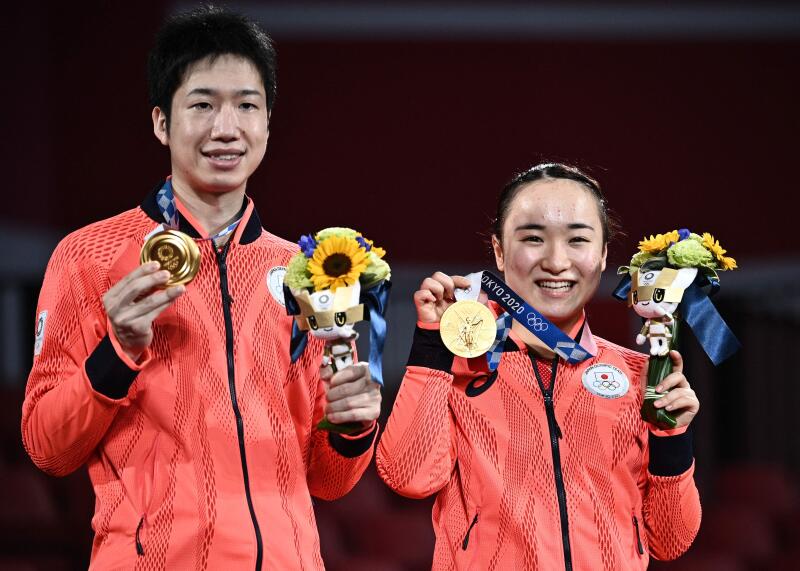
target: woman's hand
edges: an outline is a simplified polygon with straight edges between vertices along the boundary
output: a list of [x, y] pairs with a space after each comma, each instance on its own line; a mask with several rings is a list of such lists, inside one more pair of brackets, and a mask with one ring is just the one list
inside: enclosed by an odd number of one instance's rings
[[657, 385], [655, 390], [660, 393], [670, 392], [653, 403], [656, 408], [663, 408], [671, 413], [677, 421], [676, 429], [690, 424], [700, 408], [700, 403], [683, 372], [683, 359], [678, 351], [672, 350], [669, 354], [673, 364], [672, 372]]
[[470, 282], [467, 278], [460, 276], [449, 276], [441, 272], [437, 272], [425, 279], [422, 283], [419, 290], [413, 296], [419, 321], [425, 323], [438, 323], [446, 309], [455, 302], [454, 288], [466, 288], [470, 286]]

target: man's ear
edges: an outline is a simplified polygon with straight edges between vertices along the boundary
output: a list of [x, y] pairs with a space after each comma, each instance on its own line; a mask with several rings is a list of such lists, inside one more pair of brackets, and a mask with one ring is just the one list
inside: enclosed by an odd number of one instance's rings
[[167, 117], [160, 107], [155, 106], [152, 111], [153, 131], [156, 137], [164, 146], [168, 146], [169, 140]]
[[504, 272], [504, 255], [501, 243], [495, 234], [491, 236], [491, 241], [496, 263], [497, 268], [500, 272]]

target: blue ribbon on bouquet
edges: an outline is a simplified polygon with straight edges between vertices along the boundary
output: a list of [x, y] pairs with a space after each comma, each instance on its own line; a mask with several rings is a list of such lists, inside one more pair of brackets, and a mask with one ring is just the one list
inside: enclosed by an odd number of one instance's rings
[[[510, 316], [543, 342], [555, 353], [570, 364], [577, 364], [591, 357], [590, 353], [551, 322], [543, 315], [527, 303], [499, 278], [490, 272], [484, 271], [481, 276], [481, 289], [486, 292], [489, 299], [499, 304]], [[490, 368], [493, 363], [490, 358]]]
[[[389, 293], [391, 289], [391, 284], [390, 280], [384, 280], [377, 285], [361, 291], [359, 301], [366, 306], [365, 318], [370, 324], [369, 370], [372, 380], [383, 386], [382, 369], [382, 355], [387, 333], [387, 327], [385, 316], [388, 307]], [[296, 362], [302, 355], [307, 345], [307, 331], [301, 331], [295, 319], [293, 321], [290, 345], [290, 354], [292, 363]], [[290, 289], [285, 285], [283, 285], [287, 315], [300, 315], [300, 308]]]
[[[719, 290], [719, 280], [715, 277], [699, 273], [691, 285], [684, 291], [682, 299], [679, 305], [681, 319], [685, 321], [692, 330], [696, 338], [714, 365], [717, 366], [742, 348], [738, 340], [719, 314], [709, 298]], [[622, 301], [627, 301], [629, 292], [631, 288], [631, 275], [626, 274], [612, 293], [613, 297]]]

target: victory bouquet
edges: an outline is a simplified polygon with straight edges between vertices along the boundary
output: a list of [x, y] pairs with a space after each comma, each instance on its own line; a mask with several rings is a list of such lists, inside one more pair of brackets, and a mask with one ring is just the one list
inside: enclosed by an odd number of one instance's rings
[[[314, 235], [303, 235], [298, 243], [302, 250], [290, 259], [283, 284], [287, 313], [295, 317], [290, 348], [293, 363], [301, 356], [307, 343], [307, 333], [325, 341], [323, 363], [330, 364], [335, 372], [353, 364], [354, 343], [358, 335], [353, 324], [363, 320], [370, 321], [370, 346], [369, 367], [372, 380], [383, 385], [381, 360], [386, 331], [385, 315], [390, 287], [390, 267], [383, 259], [386, 252], [351, 228], [331, 227], [320, 231]], [[362, 429], [358, 423], [337, 425], [323, 419], [318, 428], [337, 432], [352, 433]]]
[[670, 373], [672, 365], [668, 353], [676, 346], [681, 320], [688, 325], [713, 363], [718, 365], [739, 349], [738, 341], [722, 319], [708, 298], [719, 290], [719, 272], [738, 268], [734, 258], [725, 256], [726, 252], [710, 233], [698, 235], [685, 228], [643, 239], [639, 244], [639, 251], [632, 257], [630, 265], [619, 268], [618, 274], [626, 274], [614, 293], [615, 297], [628, 303], [645, 322], [635, 341], [640, 345], [649, 340], [651, 357], [648, 365], [647, 382], [641, 413], [644, 420], [662, 429], [674, 428], [676, 424], [674, 417], [664, 409], [657, 409], [652, 404], [664, 395], [655, 391], [655, 387]]

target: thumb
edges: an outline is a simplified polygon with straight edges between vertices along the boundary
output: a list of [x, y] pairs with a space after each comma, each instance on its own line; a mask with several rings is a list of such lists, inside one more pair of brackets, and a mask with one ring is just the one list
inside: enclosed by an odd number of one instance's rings
[[672, 361], [672, 373], [679, 373], [683, 372], [683, 359], [680, 353], [676, 350], [671, 350], [669, 354], [670, 358]]

